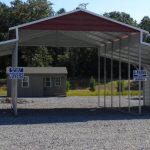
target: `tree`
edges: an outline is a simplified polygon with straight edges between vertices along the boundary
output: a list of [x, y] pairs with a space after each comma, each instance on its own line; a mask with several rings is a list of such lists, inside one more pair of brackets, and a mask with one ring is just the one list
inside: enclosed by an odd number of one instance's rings
[[56, 15], [62, 14], [66, 12], [67, 11], [63, 8], [59, 9], [56, 13]]
[[[150, 32], [150, 17], [146, 16], [144, 17], [143, 18], [141, 21], [139, 25], [141, 28]], [[150, 43], [150, 36], [147, 37], [146, 36], [144, 40], [147, 40], [145, 41]]]
[[124, 12], [113, 11], [113, 12], [108, 13], [104, 13], [103, 15], [109, 18], [115, 19], [116, 20], [130, 25], [137, 26], [137, 24], [136, 20], [135, 20], [128, 14]]
[[31, 62], [31, 66], [37, 67], [38, 66], [43, 67], [50, 66], [51, 65], [53, 60], [51, 56], [50, 54], [49, 56], [48, 49], [45, 47], [39, 47], [37, 48], [36, 48], [34, 52], [35, 52], [31, 58], [32, 59]]
[[31, 21], [39, 19], [50, 16], [54, 15], [53, 14], [52, 3], [46, 0], [28, 0], [27, 3], [27, 7], [29, 12], [28, 13], [28, 21]]
[[15, 0], [11, 2], [10, 12], [11, 14], [10, 23], [11, 21], [11, 26], [14, 26], [20, 24], [25, 23], [46, 17], [53, 15], [52, 3], [47, 1], [48, 0], [27, 0], [27, 2], [23, 2], [20, 0]]
[[150, 32], [150, 17], [146, 16], [144, 17], [143, 18], [140, 23], [139, 25], [141, 28]]
[[28, 5], [20, 0], [15, 0], [11, 2], [10, 12], [11, 16], [10, 14], [10, 21], [9, 19], [10, 23], [10, 26], [15, 26], [20, 24], [25, 23], [28, 21], [27, 18], [28, 11], [27, 6]]
[[5, 4], [0, 2], [0, 41], [8, 39], [7, 38], [8, 34], [9, 22], [10, 14], [9, 7], [5, 5]]
[[80, 3], [76, 9], [87, 9], [87, 6], [90, 4], [88, 3], [81, 3], [81, 5]]

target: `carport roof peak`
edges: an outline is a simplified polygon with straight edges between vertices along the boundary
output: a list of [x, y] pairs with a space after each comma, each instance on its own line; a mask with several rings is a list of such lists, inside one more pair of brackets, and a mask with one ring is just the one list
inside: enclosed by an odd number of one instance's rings
[[[82, 9], [77, 9], [75, 10], [61, 14], [56, 16], [52, 16], [41, 19], [27, 23], [16, 26], [9, 28], [9, 30], [11, 30], [23, 28], [28, 28], [30, 26], [36, 25], [46, 21], [50, 21], [55, 19], [59, 19], [66, 16], [70, 15], [70, 16], [78, 13], [88, 15], [86, 16], [96, 17], [100, 19], [104, 20], [112, 24], [118, 25], [125, 28], [129, 28], [127, 29], [131, 32], [132, 30], [136, 32], [150, 33], [147, 31], [133, 26], [120, 22], [115, 20], [101, 15], [95, 13]], [[122, 32], [124, 32], [123, 30]]]

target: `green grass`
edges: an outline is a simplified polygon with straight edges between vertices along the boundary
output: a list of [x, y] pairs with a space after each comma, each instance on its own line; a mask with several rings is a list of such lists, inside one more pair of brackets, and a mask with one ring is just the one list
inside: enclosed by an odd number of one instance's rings
[[7, 91], [6, 87], [1, 87], [0, 90], [0, 96], [6, 96], [7, 95]]
[[[78, 89], [70, 90], [67, 92], [67, 96], [98, 96], [98, 84], [96, 87], [96, 91], [92, 92], [93, 91], [89, 91], [89, 88], [83, 89]], [[124, 90], [121, 94], [122, 96], [126, 96], [128, 95], [128, 91], [127, 89], [128, 85], [128, 81], [126, 80], [124, 80], [123, 82], [124, 88], [127, 90]], [[118, 96], [119, 94], [119, 92], [117, 92], [117, 82], [119, 81], [113, 81], [113, 93], [112, 95], [114, 96]], [[109, 83], [106, 83], [106, 96], [111, 96], [111, 86], [111, 82], [107, 82]], [[100, 95], [103, 96], [104, 96], [104, 83], [101, 83], [100, 86]], [[139, 91], [137, 90], [131, 90], [130, 93], [131, 96], [137, 96], [139, 93]], [[142, 92], [141, 93], [142, 95]]]
[[[70, 90], [67, 92], [67, 96], [98, 96], [98, 88], [96, 85], [96, 91], [92, 92], [93, 91], [89, 91], [89, 88], [84, 89], [80, 89]], [[119, 94], [119, 92], [117, 92], [117, 81], [113, 81], [113, 96], [118, 96]], [[106, 96], [111, 96], [111, 82], [108, 82], [106, 85]], [[7, 88], [5, 87], [0, 87], [0, 96], [6, 96], [7, 94]], [[139, 91], [137, 90], [132, 90], [130, 93], [131, 96], [137, 96], [139, 93]], [[100, 89], [100, 95], [103, 96], [104, 96], [104, 84], [101, 84], [100, 87], [101, 91]], [[126, 90], [124, 90], [121, 94], [122, 96], [126, 96], [128, 95], [128, 91]], [[127, 87], [128, 81], [124, 81], [124, 86]], [[5, 83], [6, 81], [2, 79], [1, 82], [1, 83]]]
[[[97, 90], [93, 92], [92, 92], [88, 90], [70, 90], [67, 92], [67, 96], [98, 96], [98, 90]], [[136, 96], [140, 93], [137, 91], [132, 91], [130, 92], [131, 96]], [[128, 91], [124, 91], [120, 94], [123, 96], [127, 96], [128, 95]], [[119, 94], [119, 92], [115, 91], [113, 92], [113, 96], [118, 96]], [[111, 96], [111, 91], [106, 91], [106, 96]], [[101, 96], [104, 96], [104, 90], [101, 90], [100, 93]]]

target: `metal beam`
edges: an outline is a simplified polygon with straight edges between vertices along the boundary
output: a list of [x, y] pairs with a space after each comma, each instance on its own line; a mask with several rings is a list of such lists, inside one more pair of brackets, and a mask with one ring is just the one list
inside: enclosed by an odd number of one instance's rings
[[121, 65], [121, 50], [122, 46], [121, 48], [121, 42], [122, 42], [120, 38], [119, 49], [119, 108], [121, 108], [121, 87], [122, 89], [121, 84], [122, 80], [121, 79], [121, 71], [122, 73], [121, 67], [122, 63]]
[[[141, 116], [141, 81], [139, 81], [139, 113]], [[141, 43], [139, 41], [139, 48], [138, 52], [139, 64], [139, 70], [141, 70]], [[141, 35], [141, 37], [142, 37], [142, 36]], [[141, 39], [140, 40], [141, 42]]]
[[106, 107], [106, 75], [107, 77], [106, 70], [106, 55], [107, 49], [107, 45], [105, 45], [105, 51], [104, 64], [104, 107]]
[[[138, 58], [133, 57], [130, 55], [131, 62], [132, 61], [133, 61], [136, 63], [134, 64], [138, 64]], [[126, 60], [127, 63], [128, 61], [128, 55], [124, 55], [124, 57], [122, 54], [122, 60]], [[143, 60], [143, 64], [147, 64], [150, 65], [150, 60]], [[114, 57], [115, 55], [116, 60], [119, 60], [118, 53], [114, 52]], [[111, 59], [111, 53], [109, 52], [107, 52], [107, 55], [110, 56]], [[103, 54], [102, 52], [101, 54]]]
[[114, 43], [112, 41], [112, 45], [111, 58], [111, 109], [113, 106], [113, 51]]
[[[18, 90], [17, 85], [18, 84], [17, 79], [13, 79], [11, 82], [11, 91], [12, 101], [12, 105], [15, 117], [18, 113], [17, 112], [17, 88]], [[19, 40], [18, 33], [18, 29], [16, 29], [16, 37], [17, 41], [16, 42], [16, 46], [12, 53], [12, 67], [17, 67], [18, 65], [18, 38]]]
[[131, 68], [130, 59], [130, 37], [129, 35], [128, 42], [128, 111], [131, 112], [131, 107], [130, 109], [131, 105], [130, 107], [131, 103], [130, 105], [131, 98], [131, 94], [130, 89], [131, 91], [130, 86], [130, 66]]
[[[132, 58], [130, 61], [133, 65], [137, 65], [138, 64], [138, 60], [136, 59], [133, 60]], [[127, 63], [128, 63], [128, 57], [123, 57], [122, 55], [122, 62]], [[113, 54], [113, 59], [117, 61], [118, 61], [118, 54]], [[144, 64], [149, 65], [150, 65], [150, 62], [148, 62], [142, 61], [142, 65], [146, 65]], [[110, 59], [111, 59], [111, 54], [107, 53], [106, 57]], [[101, 52], [101, 56], [105, 57], [105, 54]]]
[[100, 107], [100, 50], [102, 49], [98, 48], [98, 107]]

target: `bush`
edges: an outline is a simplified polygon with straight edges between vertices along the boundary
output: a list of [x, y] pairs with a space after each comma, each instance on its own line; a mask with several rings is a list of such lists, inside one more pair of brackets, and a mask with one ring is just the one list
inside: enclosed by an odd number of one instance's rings
[[[139, 82], [137, 81], [132, 81], [130, 84], [131, 90], [139, 90]], [[143, 82], [141, 82], [141, 87], [143, 90]]]
[[90, 85], [88, 86], [90, 86], [89, 90], [91, 91], [95, 91], [96, 89], [95, 90], [96, 82], [95, 80], [92, 76], [90, 79]]
[[70, 87], [71, 85], [69, 81], [66, 82], [67, 90], [68, 92], [70, 89]]
[[[118, 81], [117, 82], [117, 92], [123, 92], [125, 88], [124, 85], [124, 81], [121, 81], [121, 83]], [[121, 91], [119, 91], [120, 89], [119, 90], [120, 83], [121, 85]]]
[[0, 86], [6, 85], [7, 82], [6, 79], [0, 79]]

